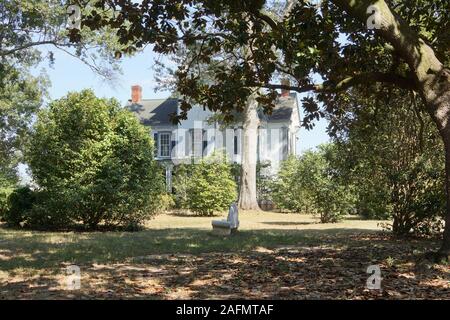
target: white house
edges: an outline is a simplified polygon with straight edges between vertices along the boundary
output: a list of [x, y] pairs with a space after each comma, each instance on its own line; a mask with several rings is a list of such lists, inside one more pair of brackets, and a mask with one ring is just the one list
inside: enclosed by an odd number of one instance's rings
[[[170, 179], [172, 166], [182, 162], [189, 162], [209, 155], [215, 150], [226, 150], [229, 159], [237, 163], [241, 163], [242, 138], [242, 125], [238, 122], [225, 128], [216, 122], [211, 123], [210, 118], [214, 113], [199, 106], [194, 106], [188, 113], [188, 117], [179, 124], [173, 124], [170, 118], [170, 114], [180, 114], [178, 98], [158, 99], [142, 99], [142, 88], [136, 84], [132, 88], [131, 98], [128, 103], [127, 108], [136, 114], [141, 123], [150, 126], [156, 145], [155, 158], [165, 164], [167, 169], [167, 179]], [[286, 159], [291, 154], [296, 154], [296, 148], [300, 123], [300, 118], [296, 94], [283, 89], [270, 116], [260, 112], [260, 126], [258, 130], [258, 161], [265, 162], [270, 162], [271, 173], [276, 173], [281, 161]]]

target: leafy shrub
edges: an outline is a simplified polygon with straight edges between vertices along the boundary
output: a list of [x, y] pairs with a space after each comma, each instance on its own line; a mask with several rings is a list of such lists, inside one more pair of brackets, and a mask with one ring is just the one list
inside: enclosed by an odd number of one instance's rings
[[173, 196], [169, 194], [161, 194], [159, 198], [158, 205], [158, 211], [163, 212], [169, 211], [175, 207], [175, 202]]
[[31, 211], [36, 200], [36, 196], [35, 192], [28, 187], [22, 187], [14, 190], [9, 196], [7, 200], [7, 208], [3, 215], [3, 220], [10, 226], [16, 227], [23, 226], [27, 219], [30, 215]]
[[64, 194], [62, 191], [58, 192], [58, 198], [55, 198], [55, 193], [51, 191], [49, 192], [45, 190], [35, 191], [35, 200], [32, 209], [28, 211], [24, 227], [40, 230], [50, 230], [62, 228], [69, 229], [75, 226], [79, 222], [73, 219], [74, 214], [72, 212], [70, 207], [65, 207], [64, 203], [69, 204], [71, 200], [68, 194]]
[[[333, 128], [335, 144], [339, 146], [339, 157], [335, 164], [347, 177], [348, 183], [357, 186], [357, 212], [364, 217], [374, 219], [391, 219], [390, 227], [395, 235], [433, 235], [441, 231], [445, 209], [445, 165], [442, 140], [436, 126], [428, 116], [422, 103], [416, 95], [406, 95], [400, 90], [386, 91], [380, 87], [378, 93], [384, 96], [384, 99], [373, 99], [358, 89], [354, 89], [337, 101], [344, 112], [340, 116], [332, 117], [329, 122]], [[392, 105], [398, 106], [392, 109]]]
[[272, 188], [273, 192], [272, 196], [277, 207], [283, 209], [298, 212], [304, 212], [319, 215], [322, 223], [339, 221], [344, 215], [352, 212], [355, 205], [355, 199], [353, 187], [342, 182], [338, 172], [331, 165], [335, 150], [334, 146], [330, 144], [320, 146], [318, 151], [308, 151], [298, 158], [292, 156], [282, 163], [279, 171]]
[[10, 194], [15, 190], [12, 188], [4, 187], [6, 188], [0, 188], [0, 221], [4, 219], [3, 217], [8, 209], [8, 198]]
[[271, 186], [271, 196], [277, 208], [283, 211], [288, 211], [297, 212], [308, 211], [307, 203], [312, 201], [306, 199], [307, 195], [297, 179], [301, 177], [297, 176], [300, 163], [300, 160], [294, 156], [289, 156], [287, 160], [283, 161], [280, 166], [278, 173]]
[[372, 171], [372, 175], [368, 175], [365, 177], [359, 177], [359, 181], [363, 184], [358, 184], [356, 206], [357, 213], [363, 218], [366, 219], [382, 220], [391, 218], [392, 214], [392, 207], [390, 203], [390, 190], [386, 186], [386, 182], [383, 177], [375, 177]]
[[74, 224], [81, 222], [88, 228], [96, 228], [100, 223], [109, 226], [124, 226], [138, 224], [157, 211], [163, 184], [158, 164], [153, 159], [153, 145], [148, 129], [141, 125], [132, 113], [120, 108], [117, 101], [97, 98], [90, 89], [77, 93], [71, 93], [59, 100], [52, 102], [47, 110], [41, 112], [36, 123], [25, 155], [31, 169], [33, 178], [42, 190], [42, 195], [30, 223], [40, 225], [52, 222], [51, 226], [64, 225], [69, 221]]
[[330, 180], [326, 180], [317, 192], [315, 204], [317, 212], [320, 216], [321, 223], [338, 222], [342, 219], [344, 215], [352, 213], [354, 206], [354, 202], [355, 198], [352, 191], [349, 191], [348, 187], [334, 183]]
[[443, 165], [436, 164], [434, 159], [421, 156], [394, 177], [389, 177], [395, 181], [396, 188], [392, 188], [393, 212], [393, 219], [392, 228], [393, 232], [399, 235], [405, 235], [411, 233], [418, 236], [431, 236], [436, 234], [440, 234], [443, 230], [443, 221], [446, 207], [444, 179], [444, 170]]
[[[6, 222], [8, 226], [15, 227], [31, 227], [35, 229], [50, 229], [57, 228], [61, 226], [70, 226], [71, 222], [67, 216], [57, 211], [60, 208], [51, 204], [56, 201], [52, 196], [43, 191], [32, 190], [28, 187], [20, 187], [12, 191], [7, 199], [4, 212], [3, 211], [2, 220]], [[49, 208], [55, 208], [55, 211], [49, 211]], [[58, 203], [62, 200], [58, 198]]]
[[208, 216], [212, 215], [216, 212], [226, 210], [232, 201], [236, 201], [237, 195], [237, 186], [231, 174], [231, 167], [226, 161], [225, 157], [220, 154], [216, 153], [201, 161], [192, 167], [192, 171], [187, 186], [187, 207], [194, 212], [200, 215], [204, 215]]
[[257, 162], [257, 174], [256, 178], [257, 196], [259, 203], [272, 203], [272, 190], [271, 190], [274, 179], [273, 175], [270, 168], [272, 163], [269, 161], [262, 162]]
[[193, 167], [195, 165], [189, 164], [179, 164], [174, 168], [172, 180], [173, 186], [173, 196], [174, 204], [175, 208], [180, 209], [188, 209], [188, 186]]

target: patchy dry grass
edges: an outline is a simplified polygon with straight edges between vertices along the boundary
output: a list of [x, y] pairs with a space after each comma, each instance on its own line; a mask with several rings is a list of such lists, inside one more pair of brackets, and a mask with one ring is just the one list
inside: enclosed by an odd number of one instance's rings
[[[239, 233], [232, 237], [224, 238], [211, 235], [211, 218], [171, 214], [160, 215], [147, 223], [145, 230], [138, 232], [100, 232], [84, 233], [62, 232], [40, 232], [0, 229], [0, 299], [21, 298], [143, 298], [150, 299], [193, 298], [277, 298], [318, 299], [337, 298], [347, 299], [396, 298], [425, 298], [450, 299], [450, 271], [448, 266], [429, 264], [421, 259], [423, 252], [438, 247], [438, 242], [426, 240], [396, 240], [381, 232], [377, 221], [359, 220], [352, 218], [338, 224], [320, 224], [311, 216], [265, 212], [243, 212], [240, 216], [241, 224]], [[365, 290], [367, 265], [378, 264], [382, 270], [382, 290]], [[66, 290], [65, 266], [75, 264], [81, 267], [81, 290]]]
[[[348, 229], [381, 230], [378, 225], [381, 221], [373, 220], [361, 220], [356, 217], [351, 216], [342, 222], [338, 223], [332, 223], [324, 224], [320, 223], [319, 219], [310, 215], [259, 211], [245, 211], [240, 213], [240, 230], [259, 230], [274, 229], [297, 230], [322, 230], [342, 228]], [[218, 219], [226, 219], [226, 212], [220, 216], [212, 217], [201, 217], [193, 215], [180, 213], [181, 214], [173, 213], [160, 215], [147, 223], [147, 227], [153, 229], [187, 228], [204, 229], [211, 230], [211, 221]]]

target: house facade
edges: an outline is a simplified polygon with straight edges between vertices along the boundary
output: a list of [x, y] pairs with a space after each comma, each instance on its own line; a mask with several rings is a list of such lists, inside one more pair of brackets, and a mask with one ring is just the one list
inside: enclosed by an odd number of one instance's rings
[[[142, 99], [142, 88], [138, 85], [132, 86], [131, 98], [126, 107], [136, 115], [142, 124], [150, 127], [155, 143], [155, 159], [163, 163], [167, 169], [166, 174], [167, 184], [170, 188], [171, 171], [174, 165], [181, 163], [190, 163], [207, 156], [217, 150], [225, 150], [229, 160], [235, 163], [241, 163], [242, 149], [242, 123], [237, 121], [231, 125], [224, 127], [218, 123], [210, 121], [214, 113], [200, 106], [194, 106], [188, 113], [187, 119], [182, 121], [178, 124], [172, 124], [169, 114], [180, 114], [179, 100], [175, 98], [159, 99]], [[277, 100], [272, 114], [259, 113], [260, 123], [258, 130], [257, 161], [271, 164], [269, 168], [271, 174], [277, 174], [280, 162], [284, 160], [291, 154], [296, 154], [296, 148], [300, 123], [300, 117], [296, 94], [283, 90]]]

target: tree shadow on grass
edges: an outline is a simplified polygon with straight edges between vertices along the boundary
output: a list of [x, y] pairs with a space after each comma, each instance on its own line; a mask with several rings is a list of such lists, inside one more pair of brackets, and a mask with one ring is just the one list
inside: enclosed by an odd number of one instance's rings
[[21, 267], [35, 269], [49, 267], [68, 262], [78, 264], [89, 263], [118, 262], [135, 257], [156, 254], [169, 254], [173, 253], [186, 254], [195, 254], [211, 252], [234, 252], [251, 251], [258, 247], [274, 248], [282, 246], [314, 246], [334, 244], [338, 246], [358, 244], [367, 237], [371, 242], [365, 241], [367, 247], [386, 240], [373, 237], [381, 233], [371, 230], [336, 228], [323, 230], [313, 229], [303, 230], [283, 229], [243, 230], [231, 237], [221, 237], [213, 236], [210, 230], [187, 228], [185, 229], [152, 229], [138, 232], [80, 233], [50, 233], [38, 232], [16, 233], [9, 237], [4, 237], [0, 228], [0, 259], [2, 259], [0, 270], [9, 270]]
[[[450, 289], [448, 285], [449, 269], [433, 267], [419, 270], [415, 267], [416, 258], [412, 250], [431, 245], [423, 243], [400, 243], [376, 234], [366, 235], [362, 239], [355, 233], [350, 240], [335, 246], [330, 246], [327, 242], [306, 246], [304, 242], [297, 246], [274, 249], [257, 247], [253, 250], [225, 252], [181, 253], [152, 254], [131, 259], [121, 263], [89, 264], [79, 265], [82, 271], [81, 290], [71, 291], [55, 288], [53, 279], [45, 277], [35, 278], [0, 287], [0, 292], [11, 291], [10, 297], [29, 298], [60, 298], [137, 299], [288, 299], [401, 299], [426, 298], [450, 299]], [[367, 267], [374, 264], [380, 265], [382, 275], [382, 290], [366, 290]], [[45, 281], [49, 281], [50, 285], [42, 286]], [[221, 241], [231, 241], [231, 237]]]
[[62, 294], [60, 287], [61, 285], [54, 277], [45, 275], [40, 275], [42, 276], [26, 279], [18, 279], [11, 277], [10, 281], [0, 281], [0, 300], [9, 299], [48, 299], [75, 298], [75, 296], [70, 294], [70, 292], [65, 292]]
[[196, 254], [204, 252], [239, 252], [253, 249], [259, 246], [272, 247], [283, 245], [307, 245], [312, 242], [319, 244], [326, 240], [323, 236], [327, 234], [333, 235], [341, 232], [352, 233], [352, 229], [342, 230], [337, 229], [321, 230], [292, 230], [277, 229], [255, 230], [244, 230], [231, 237], [221, 237], [213, 236], [210, 230], [190, 228], [183, 229], [151, 229], [138, 232], [94, 232], [90, 233], [58, 232], [15, 232], [6, 236], [10, 230], [0, 229], [0, 270], [11, 270], [17, 268], [23, 268], [38, 269], [56, 266], [62, 263], [68, 262], [76, 264], [103, 262], [116, 262], [135, 257], [153, 254], [176, 253], [187, 253]]
[[[300, 230], [286, 229], [243, 230], [230, 237], [214, 237], [208, 229], [154, 229], [137, 232], [76, 233], [17, 232], [7, 235], [0, 228], [0, 270], [9, 277], [20, 276], [25, 269], [30, 275], [19, 281], [12, 282], [0, 277], [0, 291], [5, 299], [5, 291], [12, 296], [26, 298], [41, 297], [47, 297], [148, 298], [300, 298], [368, 298], [423, 297], [435, 291], [444, 296], [448, 296], [448, 289], [443, 290], [439, 278], [446, 279], [449, 273], [427, 268], [417, 270], [414, 252], [438, 248], [439, 243], [435, 241], [394, 239], [385, 233], [369, 230], [337, 228], [321, 230], [317, 229]], [[85, 277], [83, 289], [79, 293], [55, 288], [54, 277], [63, 274], [67, 264], [79, 265]], [[389, 271], [382, 276], [386, 278], [385, 291], [377, 293], [365, 290], [361, 284], [367, 280], [366, 267], [372, 264], [380, 264]], [[413, 287], [412, 293], [401, 288]]]

